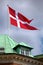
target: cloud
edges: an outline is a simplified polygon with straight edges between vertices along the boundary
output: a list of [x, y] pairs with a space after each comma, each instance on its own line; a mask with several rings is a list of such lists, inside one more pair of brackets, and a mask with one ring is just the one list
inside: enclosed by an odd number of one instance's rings
[[[0, 34], [8, 34], [9, 35], [9, 31], [8, 31], [8, 28], [10, 30], [10, 37], [12, 37], [14, 40], [18, 42], [22, 42], [22, 41], [30, 45], [34, 48], [32, 52], [33, 55], [40, 54], [43, 53], [42, 51], [42, 48], [41, 47], [42, 47], [42, 44], [41, 44], [42, 42], [41, 42], [41, 39], [43, 37], [43, 4], [42, 3], [43, 3], [43, 1], [42, 0], [2, 0], [0, 1]], [[11, 25], [9, 25], [10, 22], [10, 20], [9, 20], [9, 13], [8, 13], [8, 8], [7, 5], [8, 5], [14, 9], [18, 12], [18, 11], [21, 12], [23, 15], [25, 15], [26, 17], [30, 19], [34, 18], [34, 20], [31, 23], [30, 25], [32, 25], [40, 29], [40, 30], [37, 31], [27, 31], [27, 30], [20, 29], [15, 27]], [[42, 5], [41, 4], [42, 4]], [[43, 40], [42, 40], [43, 41]], [[40, 46], [41, 46], [41, 47]]]

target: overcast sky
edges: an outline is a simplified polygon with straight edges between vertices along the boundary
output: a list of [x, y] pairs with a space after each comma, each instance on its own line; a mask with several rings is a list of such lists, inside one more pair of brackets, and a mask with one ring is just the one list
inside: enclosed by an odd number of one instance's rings
[[[0, 0], [0, 34], [8, 34], [11, 38], [17, 42], [23, 42], [27, 43], [27, 44], [32, 46], [34, 49], [32, 50], [32, 54], [35, 55], [39, 54], [43, 54], [43, 0]], [[33, 30], [35, 31], [21, 29], [15, 27], [11, 25], [8, 24], [10, 23], [8, 9], [7, 4], [8, 5], [18, 12], [20, 12], [28, 18], [30, 19], [34, 18], [34, 19], [31, 23], [30, 25], [34, 26], [40, 30]]]

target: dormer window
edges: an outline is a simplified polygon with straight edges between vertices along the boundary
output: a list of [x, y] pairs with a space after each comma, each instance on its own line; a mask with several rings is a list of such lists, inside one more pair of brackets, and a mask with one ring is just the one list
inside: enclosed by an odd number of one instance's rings
[[21, 47], [20, 52], [20, 54], [24, 55], [29, 56], [30, 52], [29, 49], [28, 49]]
[[4, 53], [4, 48], [0, 48], [0, 53]]
[[22, 42], [22, 43], [17, 44], [15, 48], [12, 49], [15, 49], [17, 53], [22, 55], [29, 56], [30, 56], [31, 52], [31, 51], [33, 48]]

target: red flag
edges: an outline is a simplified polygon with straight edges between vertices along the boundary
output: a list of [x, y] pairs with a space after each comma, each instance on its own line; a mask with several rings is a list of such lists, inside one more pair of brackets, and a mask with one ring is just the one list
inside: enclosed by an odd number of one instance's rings
[[17, 14], [15, 10], [13, 10], [10, 6], [9, 8], [10, 19], [10, 23], [15, 26], [21, 28], [29, 30], [36, 30], [38, 29], [34, 27], [29, 25], [30, 23], [30, 22], [34, 19], [30, 20], [20, 13], [18, 12]]
[[18, 12], [18, 18], [23, 21], [26, 22], [30, 23], [33, 19], [31, 20], [25, 17], [25, 16]]
[[31, 26], [28, 24], [24, 24], [20, 22], [20, 24], [21, 28], [29, 30], [39, 30], [35, 28], [36, 27]]
[[9, 7], [9, 11], [10, 17], [10, 22], [12, 25], [17, 26], [16, 15], [15, 9], [14, 11], [13, 9]]

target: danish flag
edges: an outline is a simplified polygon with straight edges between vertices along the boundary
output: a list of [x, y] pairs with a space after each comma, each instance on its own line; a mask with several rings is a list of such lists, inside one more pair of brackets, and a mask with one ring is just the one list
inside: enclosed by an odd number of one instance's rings
[[38, 29], [32, 26], [30, 26], [30, 24], [33, 19], [31, 20], [25, 17], [25, 16], [18, 12], [18, 13], [13, 9], [10, 7], [7, 8], [9, 9], [10, 21], [11, 25], [24, 29], [31, 30], [36, 30]]

